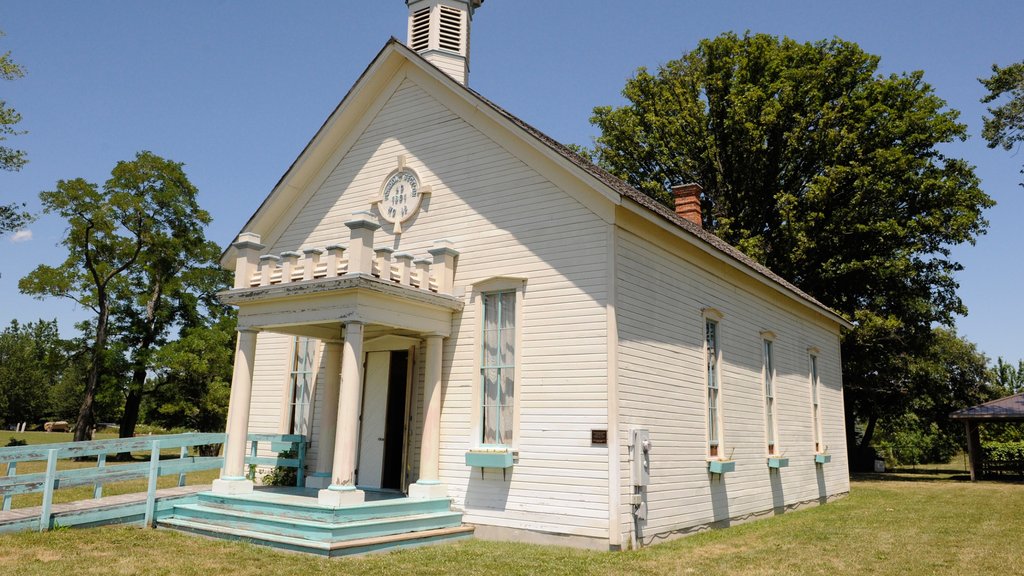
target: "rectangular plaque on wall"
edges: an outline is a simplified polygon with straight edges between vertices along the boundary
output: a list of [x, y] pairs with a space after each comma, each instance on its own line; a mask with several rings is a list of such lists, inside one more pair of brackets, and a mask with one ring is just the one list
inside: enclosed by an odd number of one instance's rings
[[603, 445], [607, 444], [607, 430], [603, 429], [591, 429], [591, 440], [592, 444], [599, 444]]

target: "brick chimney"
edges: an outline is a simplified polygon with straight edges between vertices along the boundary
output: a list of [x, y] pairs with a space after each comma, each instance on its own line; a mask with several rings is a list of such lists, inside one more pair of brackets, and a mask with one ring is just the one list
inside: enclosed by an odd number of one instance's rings
[[688, 183], [672, 187], [671, 191], [674, 201], [675, 211], [678, 216], [695, 224], [699, 227], [703, 227], [702, 218], [701, 200], [700, 196], [703, 188], [697, 183]]

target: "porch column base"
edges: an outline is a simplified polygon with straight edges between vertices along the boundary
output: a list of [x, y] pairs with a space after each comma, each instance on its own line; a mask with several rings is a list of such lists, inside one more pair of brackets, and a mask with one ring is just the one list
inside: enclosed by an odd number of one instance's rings
[[331, 479], [329, 473], [314, 473], [306, 477], [305, 486], [307, 488], [325, 489], [330, 485]]
[[323, 506], [338, 507], [360, 504], [365, 501], [365, 495], [363, 491], [350, 486], [341, 487], [332, 485], [327, 488], [319, 490], [318, 495], [318, 504]]
[[211, 492], [218, 494], [235, 495], [242, 494], [249, 494], [253, 492], [254, 483], [246, 478], [237, 478], [224, 477], [213, 480]]
[[408, 496], [411, 499], [433, 499], [448, 498], [448, 489], [447, 485], [436, 481], [420, 481], [409, 485]]

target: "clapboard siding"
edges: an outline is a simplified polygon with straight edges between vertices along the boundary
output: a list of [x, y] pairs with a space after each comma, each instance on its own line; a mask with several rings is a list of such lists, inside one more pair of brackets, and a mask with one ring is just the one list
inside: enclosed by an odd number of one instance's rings
[[[845, 450], [834, 450], [832, 463], [818, 468], [813, 462], [808, 346], [818, 346], [825, 442], [844, 447], [843, 416], [838, 334], [809, 318], [790, 312], [746, 287], [723, 280], [722, 276], [622, 229], [617, 238], [617, 322], [619, 330], [619, 373], [620, 439], [626, 444], [631, 428], [649, 428], [652, 437], [651, 484], [647, 490], [648, 519], [641, 524], [644, 539], [727, 520], [849, 491]], [[720, 477], [706, 473], [705, 371], [703, 353], [703, 309], [711, 307], [721, 311], [719, 342], [722, 353], [720, 405], [723, 416], [722, 436], [723, 454], [736, 459], [736, 471]], [[775, 332], [777, 446], [790, 458], [790, 466], [774, 474], [768, 471], [762, 372], [763, 352], [761, 330]], [[624, 503], [632, 492], [628, 461], [621, 467]], [[622, 506], [621, 529], [628, 536], [632, 531], [631, 506]]]
[[[518, 464], [505, 475], [468, 469], [463, 454], [477, 442], [470, 434], [479, 411], [473, 404], [473, 389], [479, 385], [479, 374], [474, 374], [474, 343], [481, 328], [469, 298], [464, 312], [453, 315], [452, 334], [443, 347], [442, 379], [445, 383], [441, 435], [441, 475], [468, 522], [592, 537], [608, 537], [607, 449], [590, 444], [590, 429], [607, 427], [607, 375], [606, 300], [607, 225], [593, 212], [469, 123], [461, 119], [413, 81], [407, 78], [389, 97], [385, 105], [297, 213], [271, 235], [270, 253], [349, 242], [345, 223], [355, 211], [367, 209], [401, 154], [432, 192], [399, 238], [388, 224], [376, 233], [375, 244], [425, 257], [436, 239], [450, 239], [459, 251], [454, 294], [462, 296], [467, 285], [498, 275], [527, 278], [522, 313], [522, 371], [516, 384], [520, 415], [517, 439]], [[416, 481], [423, 416], [423, 362], [415, 362], [408, 481]], [[422, 358], [423, 346], [418, 347], [415, 357]], [[579, 497], [583, 486], [588, 497]]]
[[285, 389], [287, 382], [288, 357], [291, 352], [293, 336], [268, 332], [262, 332], [258, 335], [254, 367], [252, 394], [250, 409], [250, 424], [249, 429], [251, 433], [272, 434], [279, 433]]

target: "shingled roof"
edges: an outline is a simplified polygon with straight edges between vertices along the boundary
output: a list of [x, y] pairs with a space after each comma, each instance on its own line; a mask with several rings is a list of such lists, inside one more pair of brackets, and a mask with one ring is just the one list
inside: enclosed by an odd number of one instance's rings
[[978, 405], [956, 411], [950, 414], [950, 419], [967, 420], [1010, 421], [1024, 421], [1024, 393], [1020, 393]]
[[[674, 211], [615, 176], [506, 110], [466, 85], [455, 83], [460, 88], [471, 94], [477, 99], [536, 139], [622, 196], [629, 199], [706, 243], [745, 266], [785, 288], [800, 298], [828, 312], [849, 329], [853, 326], [833, 310], [763, 265], [754, 260], [717, 236], [692, 222], [677, 215]], [[431, 63], [393, 37], [390, 42], [394, 42], [406, 50], [411, 56], [419, 59], [426, 65], [434, 67]]]

